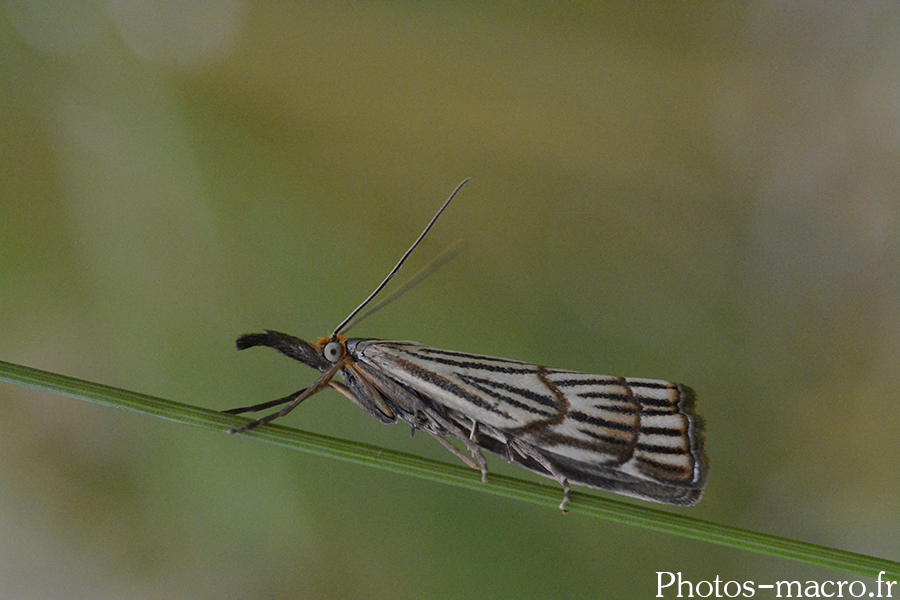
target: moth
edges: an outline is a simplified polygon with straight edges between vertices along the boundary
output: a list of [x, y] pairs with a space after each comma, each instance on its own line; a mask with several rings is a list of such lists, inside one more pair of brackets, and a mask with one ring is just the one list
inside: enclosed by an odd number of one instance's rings
[[[313, 344], [288, 334], [273, 331], [239, 336], [236, 343], [238, 350], [264, 345], [323, 373], [314, 384], [278, 400], [225, 411], [235, 415], [285, 405], [281, 410], [228, 432], [235, 435], [285, 416], [305, 400], [330, 386], [383, 424], [404, 422], [414, 431], [424, 431], [487, 480], [488, 469], [483, 450], [560, 483], [564, 491], [560, 507], [564, 512], [570, 498], [570, 483], [675, 506], [694, 506], [702, 496], [709, 465], [704, 451], [703, 420], [693, 412], [695, 393], [685, 385], [660, 380], [604, 376], [551, 368], [517, 361], [432, 348], [414, 342], [351, 338], [343, 335], [361, 319], [353, 319], [384, 289], [467, 181], [462, 181], [380, 285], [328, 336]], [[462, 450], [447, 439], [457, 440]]]

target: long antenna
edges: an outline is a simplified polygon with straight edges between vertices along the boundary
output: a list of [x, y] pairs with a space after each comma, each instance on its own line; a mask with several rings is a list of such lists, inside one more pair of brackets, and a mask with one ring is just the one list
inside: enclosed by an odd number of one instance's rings
[[412, 278], [404, 283], [387, 297], [382, 299], [376, 304], [363, 313], [358, 316], [348, 324], [344, 326], [342, 331], [346, 333], [363, 321], [401, 297], [410, 291], [422, 282], [434, 272], [443, 266], [458, 255], [463, 250], [463, 246], [460, 242], [446, 250], [439, 256], [421, 270]]
[[463, 186], [470, 180], [466, 178], [458, 185], [409, 249], [404, 254], [391, 271], [372, 293], [355, 309], [346, 317], [334, 331], [334, 335], [339, 335], [347, 328], [347, 324], [367, 305], [379, 294], [400, 269], [411, 254], [421, 242], [444, 211]]

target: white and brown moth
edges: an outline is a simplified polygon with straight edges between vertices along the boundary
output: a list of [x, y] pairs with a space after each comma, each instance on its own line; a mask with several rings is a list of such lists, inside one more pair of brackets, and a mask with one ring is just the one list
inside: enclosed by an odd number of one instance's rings
[[[313, 385], [281, 399], [225, 412], [236, 414], [285, 405], [283, 409], [228, 432], [240, 433], [286, 415], [306, 399], [330, 386], [384, 424], [405, 422], [414, 430], [423, 430], [487, 479], [487, 466], [482, 449], [560, 483], [565, 491], [560, 507], [564, 511], [570, 497], [570, 483], [671, 505], [690, 506], [700, 501], [708, 469], [703, 444], [703, 421], [693, 413], [694, 393], [688, 386], [667, 381], [595, 375], [544, 367], [523, 362], [431, 348], [413, 342], [347, 338], [343, 334], [358, 322], [352, 319], [380, 293], [425, 236], [465, 182], [461, 183], [376, 290], [327, 337], [311, 344], [296, 337], [272, 331], [238, 337], [237, 349], [266, 345], [323, 373]], [[473, 459], [446, 439], [457, 439]], [[333, 380], [339, 374], [344, 383]]]

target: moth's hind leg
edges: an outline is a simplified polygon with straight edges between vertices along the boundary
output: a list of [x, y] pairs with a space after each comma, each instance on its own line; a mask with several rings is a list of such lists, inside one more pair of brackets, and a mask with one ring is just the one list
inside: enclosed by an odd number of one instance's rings
[[564, 513], [567, 513], [567, 506], [570, 501], [570, 487], [568, 479], [558, 471], [548, 459], [529, 445], [518, 442], [516, 439], [511, 439], [509, 446], [522, 456], [526, 458], [531, 458], [543, 467], [551, 477], [557, 480], [563, 488], [564, 496], [558, 508]]
[[[461, 460], [468, 466], [481, 472], [482, 483], [486, 483], [488, 471], [487, 463], [478, 445], [472, 437], [475, 433], [474, 424], [471, 433], [455, 422], [433, 411], [419, 411], [417, 415], [417, 421], [409, 424], [415, 429], [423, 429], [444, 447]], [[474, 461], [461, 452], [459, 448], [447, 441], [446, 436], [450, 436], [460, 440], [471, 454]]]
[[455, 446], [448, 441], [442, 436], [428, 429], [425, 430], [439, 443], [470, 467], [481, 472], [483, 482], [487, 482], [487, 463], [477, 446], [473, 448], [469, 448], [472, 452], [472, 456], [476, 459], [474, 461], [464, 454]]

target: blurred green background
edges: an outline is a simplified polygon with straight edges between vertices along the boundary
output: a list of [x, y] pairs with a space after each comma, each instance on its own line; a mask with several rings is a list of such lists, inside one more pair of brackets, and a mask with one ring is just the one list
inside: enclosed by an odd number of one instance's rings
[[[695, 387], [707, 426], [711, 473], [704, 502], [684, 515], [900, 560], [900, 369], [900, 5], [892, 3], [617, 4], [345, 3], [302, 5], [220, 0], [188, 3], [18, 2], [0, 4], [0, 359], [216, 409], [266, 401], [310, 384], [315, 373], [269, 351], [235, 352], [235, 336], [269, 327], [310, 339], [327, 334], [378, 283], [457, 183], [473, 178], [403, 272], [407, 277], [458, 240], [466, 251], [399, 302], [353, 331], [356, 336], [399, 339], [601, 374], [672, 379]], [[654, 596], [657, 570], [697, 580], [854, 579], [846, 576], [397, 476], [3, 384], [0, 390], [0, 596], [6, 598], [645, 598]], [[285, 424], [452, 461], [429, 437], [381, 426], [330, 390], [303, 405]], [[529, 476], [491, 459], [493, 471]]]

